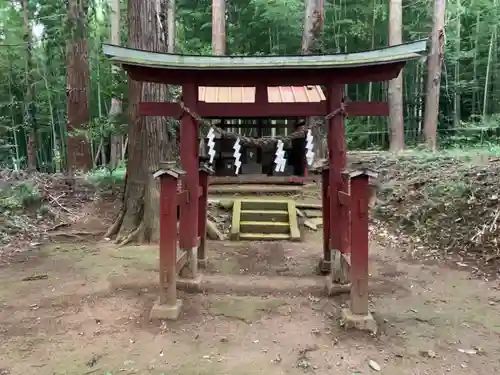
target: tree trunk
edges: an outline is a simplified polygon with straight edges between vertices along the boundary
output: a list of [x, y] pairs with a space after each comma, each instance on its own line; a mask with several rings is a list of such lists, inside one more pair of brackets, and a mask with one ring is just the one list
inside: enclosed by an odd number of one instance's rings
[[[404, 123], [403, 104], [403, 73], [401, 72], [397, 77], [389, 82], [388, 88], [389, 118], [389, 125], [390, 151], [396, 152], [404, 150], [405, 144]], [[402, 0], [390, 0], [389, 9], [389, 45], [397, 45], [402, 43], [402, 28], [403, 24], [402, 17]]]
[[[301, 52], [304, 55], [316, 53], [321, 53], [321, 38], [324, 26], [324, 0], [306, 0], [303, 30]], [[316, 126], [311, 129], [312, 134], [314, 138], [315, 154], [315, 159], [322, 159], [326, 157], [326, 142], [323, 141], [324, 135], [320, 128]], [[307, 124], [310, 125], [318, 119], [314, 117], [311, 117], [306, 119]]]
[[[111, 26], [110, 33], [110, 42], [116, 45], [120, 45], [120, 0], [110, 0], [110, 12], [111, 10], [110, 19]], [[109, 167], [113, 170], [117, 167], [118, 163], [121, 158], [122, 142], [122, 136], [119, 134], [112, 134], [110, 138], [110, 162]], [[111, 104], [108, 115], [111, 121], [115, 122], [120, 120], [122, 112], [122, 103], [119, 97], [111, 98]], [[115, 74], [120, 68], [113, 65], [112, 70]]]
[[212, 55], [224, 55], [226, 52], [226, 33], [225, 10], [225, 0], [212, 0]]
[[[129, 108], [130, 124], [128, 134], [129, 141], [128, 154], [128, 161], [125, 192], [122, 210], [118, 218], [106, 235], [108, 238], [118, 233], [117, 242], [123, 245], [132, 241], [143, 242], [156, 242], [159, 238], [159, 185], [152, 175], [159, 167], [159, 162], [169, 160], [171, 156], [166, 120], [159, 117], [138, 117], [138, 105], [140, 101], [152, 102], [165, 101], [167, 97], [167, 86], [158, 84], [137, 82], [129, 79]], [[128, 39], [129, 47], [164, 53], [166, 49], [162, 36], [156, 1], [128, 0], [128, 18], [129, 30]]]
[[461, 120], [461, 98], [460, 75], [460, 66], [461, 44], [461, 19], [462, 9], [461, 0], [456, 0], [456, 25], [455, 46], [456, 60], [454, 68], [454, 109], [453, 120], [454, 128], [459, 128]]
[[26, 45], [25, 68], [25, 88], [26, 90], [24, 100], [24, 128], [28, 135], [27, 150], [27, 166], [30, 171], [36, 170], [37, 165], [36, 158], [36, 125], [34, 113], [32, 74], [31, 72], [32, 68], [32, 35], [30, 23], [29, 0], [22, 0], [23, 16], [25, 30], [24, 39]]
[[[478, 67], [479, 49], [480, 29], [481, 9], [479, 6], [476, 12], [476, 22], [474, 39], [473, 71], [473, 82], [478, 82]], [[480, 106], [479, 91], [479, 85], [474, 83], [472, 90], [473, 90], [472, 97], [472, 104], [471, 113], [476, 115], [477, 110]]]
[[[489, 94], [489, 90], [491, 82], [491, 71], [494, 65], [494, 46], [496, 45], [496, 41], [497, 23], [495, 23], [491, 32], [488, 54], [485, 82], [484, 88], [483, 105], [483, 109], [482, 113], [483, 121], [487, 120], [489, 100], [490, 98]], [[497, 10], [497, 0], [494, 0], [493, 5], [493, 9]]]
[[301, 51], [303, 55], [306, 55], [314, 53], [319, 53], [321, 48], [321, 37], [324, 27], [324, 0], [306, 0], [303, 33]]
[[[70, 0], [68, 4], [68, 14], [69, 26], [72, 34], [67, 46], [67, 100], [68, 122], [68, 132], [79, 131], [83, 132], [89, 121], [89, 90], [90, 82], [88, 56], [87, 21], [88, 0]], [[68, 151], [67, 162], [69, 175], [72, 175], [74, 170], [79, 170], [88, 171], [92, 166], [90, 151], [87, 137], [83, 134], [70, 134], [68, 138]]]
[[176, 37], [175, 22], [175, 13], [176, 15], [175, 6], [175, 0], [167, 0], [167, 5], [166, 3], [167, 9], [167, 53], [175, 53], [175, 41]]
[[437, 125], [439, 114], [439, 105], [440, 91], [441, 75], [444, 53], [444, 31], [445, 9], [445, 0], [434, 0], [433, 25], [431, 39], [431, 50], [428, 59], [428, 66], [427, 89], [426, 101], [424, 117], [424, 131], [428, 150], [435, 151], [437, 146]]

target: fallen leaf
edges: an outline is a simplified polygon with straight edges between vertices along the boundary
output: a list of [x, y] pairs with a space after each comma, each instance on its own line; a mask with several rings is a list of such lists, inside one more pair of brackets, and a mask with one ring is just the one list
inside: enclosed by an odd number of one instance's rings
[[276, 358], [271, 361], [272, 363], [277, 364], [281, 363], [282, 362], [282, 358], [281, 358], [280, 354], [277, 354]]
[[421, 356], [430, 358], [434, 358], [438, 355], [432, 350], [421, 350], [420, 353]]
[[477, 350], [471, 349], [458, 349], [459, 352], [464, 353], [469, 355], [473, 355], [477, 354]]
[[369, 360], [368, 365], [369, 363], [369, 367], [375, 371], [379, 372], [380, 370], [381, 372], [381, 366], [376, 362], [372, 360]]

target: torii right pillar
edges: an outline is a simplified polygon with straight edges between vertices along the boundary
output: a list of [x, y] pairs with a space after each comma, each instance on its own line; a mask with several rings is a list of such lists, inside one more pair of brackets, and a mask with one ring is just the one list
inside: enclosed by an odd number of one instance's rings
[[351, 283], [351, 302], [349, 308], [342, 310], [342, 321], [346, 326], [377, 333], [377, 325], [368, 308], [368, 252], [369, 242], [368, 211], [370, 196], [369, 179], [377, 177], [366, 170], [347, 173], [347, 160], [344, 118], [345, 114], [343, 85], [337, 84], [329, 84], [327, 94], [329, 118], [328, 123], [328, 145], [329, 151], [328, 162], [323, 171], [323, 183], [324, 247], [324, 253], [320, 267], [323, 272], [329, 271], [327, 278], [327, 288], [334, 283]]
[[320, 271], [324, 274], [332, 273], [333, 280], [337, 282], [341, 281], [341, 275], [346, 274], [345, 267], [342, 262], [342, 252], [349, 252], [349, 234], [342, 230], [339, 224], [342, 219], [342, 207], [338, 197], [338, 193], [345, 190], [344, 181], [342, 175], [343, 170], [347, 167], [346, 140], [344, 120], [345, 113], [344, 106], [344, 85], [337, 83], [331, 83], [327, 88], [326, 100], [327, 100], [329, 117], [328, 122], [328, 160], [327, 165], [323, 173], [322, 190], [323, 188], [323, 204], [324, 226], [323, 233], [324, 237], [323, 256], [320, 262]]
[[[369, 204], [372, 194], [372, 189], [369, 182], [377, 178], [377, 173], [368, 169], [359, 169], [350, 172], [346, 171], [343, 174], [344, 180], [349, 188], [348, 192], [344, 191], [339, 193], [339, 199], [342, 204], [350, 214], [348, 223], [349, 231], [349, 235], [350, 253], [348, 257], [350, 265], [349, 269], [348, 278], [351, 284], [350, 293], [350, 303], [349, 307], [342, 310], [342, 321], [345, 326], [371, 332], [373, 334], [377, 333], [377, 325], [369, 310], [368, 286], [369, 268]], [[341, 228], [347, 228], [343, 224]]]

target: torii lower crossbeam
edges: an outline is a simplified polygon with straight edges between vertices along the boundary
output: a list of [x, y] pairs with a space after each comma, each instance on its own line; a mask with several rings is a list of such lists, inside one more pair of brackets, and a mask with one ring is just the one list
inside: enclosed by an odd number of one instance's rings
[[[320, 116], [325, 116], [328, 114], [327, 101], [313, 103], [218, 103], [196, 102], [197, 113], [200, 117], [207, 118], [286, 118]], [[143, 102], [139, 104], [139, 112], [141, 116], [165, 116], [179, 118], [183, 112], [179, 104], [175, 102]], [[347, 115], [351, 117], [354, 116], [388, 116], [389, 112], [388, 104], [383, 102], [354, 101], [347, 104]]]

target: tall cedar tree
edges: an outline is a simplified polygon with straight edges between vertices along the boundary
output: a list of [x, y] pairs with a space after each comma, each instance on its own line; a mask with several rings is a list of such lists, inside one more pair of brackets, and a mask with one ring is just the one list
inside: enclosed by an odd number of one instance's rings
[[444, 56], [444, 44], [445, 4], [445, 0], [434, 0], [433, 21], [431, 40], [431, 48], [428, 60], [427, 93], [425, 105], [424, 122], [423, 128], [428, 149], [435, 152], [437, 145], [437, 129], [439, 114], [439, 109], [440, 89], [442, 68]]
[[[109, 237], [117, 235], [117, 242], [123, 245], [132, 241], [137, 242], [156, 242], [159, 238], [159, 182], [155, 181], [152, 174], [159, 168], [159, 162], [169, 160], [172, 155], [166, 120], [160, 117], [142, 117], [138, 115], [138, 105], [140, 101], [152, 102], [165, 101], [167, 97], [167, 86], [153, 83], [143, 83], [129, 80], [129, 127], [128, 160], [125, 191], [122, 209], [117, 219], [106, 235]], [[160, 7], [155, 1], [133, 0], [128, 0], [128, 39], [129, 47], [157, 52], [166, 52], [166, 48], [157, 11]]]
[[87, 126], [90, 118], [89, 113], [89, 88], [90, 84], [88, 42], [88, 23], [87, 18], [88, 4], [88, 0], [69, 0], [68, 5], [68, 24], [71, 35], [67, 45], [67, 101], [68, 123], [68, 131], [70, 135], [68, 138], [68, 153], [67, 157], [68, 171], [71, 176], [74, 170], [88, 171], [92, 168], [92, 164], [89, 146], [86, 137], [81, 134], [71, 134], [75, 130], [81, 130]]
[[35, 170], [37, 166], [36, 155], [36, 118], [34, 114], [35, 105], [33, 100], [34, 96], [33, 92], [32, 75], [32, 32], [30, 22], [30, 17], [29, 0], [22, 0], [23, 14], [23, 18], [25, 30], [24, 38], [26, 51], [25, 62], [25, 86], [24, 109], [24, 124], [25, 130], [28, 134], [27, 151], [27, 166], [29, 170]]
[[[397, 77], [390, 81], [388, 86], [389, 118], [389, 145], [391, 151], [400, 151], [404, 149], [405, 145], [404, 120], [403, 109], [403, 73], [401, 72]], [[397, 45], [402, 43], [402, 29], [403, 25], [402, 14], [403, 9], [402, 0], [389, 0], [389, 45]]]
[[[325, 11], [325, 4], [324, 0], [305, 0], [305, 7], [301, 51], [302, 55], [307, 55], [317, 53], [321, 53], [322, 35], [324, 27]], [[326, 148], [319, 127], [314, 127], [311, 131], [315, 140], [315, 148], [316, 158], [321, 159], [326, 157]], [[307, 119], [308, 125], [316, 121], [316, 119], [311, 117]], [[328, 131], [325, 126], [325, 131]]]

